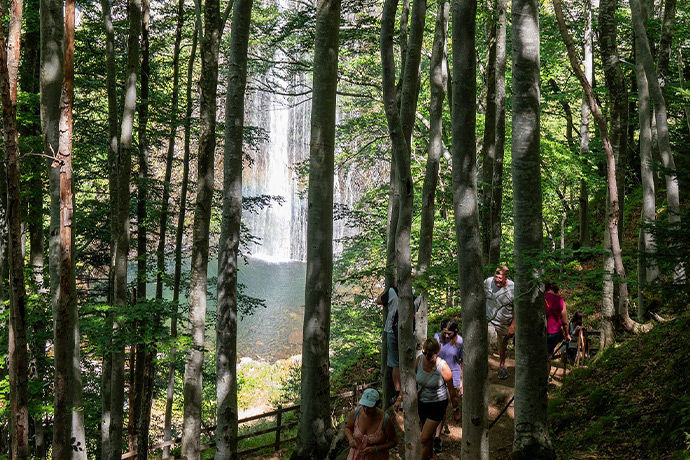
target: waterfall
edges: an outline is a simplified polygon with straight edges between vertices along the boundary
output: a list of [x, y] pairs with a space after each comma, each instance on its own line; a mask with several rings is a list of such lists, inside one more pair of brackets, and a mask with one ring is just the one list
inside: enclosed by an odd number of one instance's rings
[[[309, 158], [310, 119], [311, 105], [309, 101], [298, 100], [294, 97], [256, 91], [247, 96], [246, 125], [258, 127], [266, 132], [268, 139], [251, 149], [253, 164], [245, 164], [243, 172], [243, 196], [248, 197], [263, 195], [281, 196], [284, 200], [282, 206], [274, 202], [270, 207], [242, 213], [244, 220], [253, 236], [260, 238], [259, 242], [248, 247], [252, 256], [273, 261], [306, 260], [307, 203], [305, 185], [299, 183], [295, 166]], [[349, 169], [337, 169], [334, 181], [334, 203], [352, 206], [359, 195], [359, 186], [366, 185], [366, 180], [357, 180], [358, 176]], [[342, 245], [336, 242], [340, 238], [355, 231], [339, 220], [334, 222], [334, 252], [336, 256], [342, 251]], [[342, 119], [342, 113], [337, 118]]]

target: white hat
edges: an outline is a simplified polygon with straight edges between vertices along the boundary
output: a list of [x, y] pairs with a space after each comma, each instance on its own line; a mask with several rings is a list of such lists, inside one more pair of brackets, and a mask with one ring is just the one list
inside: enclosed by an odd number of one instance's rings
[[378, 391], [372, 388], [365, 389], [359, 402], [360, 405], [368, 407], [374, 407], [379, 399], [379, 395]]

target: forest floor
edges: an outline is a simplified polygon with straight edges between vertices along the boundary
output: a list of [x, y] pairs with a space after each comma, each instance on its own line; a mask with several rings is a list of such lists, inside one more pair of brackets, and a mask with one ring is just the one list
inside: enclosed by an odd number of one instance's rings
[[[690, 315], [685, 314], [668, 322], [655, 324], [651, 332], [639, 335], [620, 333], [616, 344], [608, 348], [587, 365], [568, 369], [567, 378], [563, 378], [560, 362], [551, 362], [559, 368], [549, 385], [549, 423], [550, 433], [558, 458], [573, 460], [597, 459], [604, 460], [690, 460], [690, 375], [686, 360], [690, 352]], [[511, 349], [507, 363], [509, 377], [503, 381], [497, 378], [498, 356], [489, 357], [489, 419], [493, 421], [511, 398], [514, 392], [515, 360]], [[511, 456], [514, 427], [514, 414], [512, 404], [489, 433], [489, 459], [494, 460], [508, 460]], [[461, 424], [449, 421], [450, 433], [442, 435], [444, 450], [436, 455], [436, 460], [455, 460], [460, 458], [462, 433]], [[272, 455], [253, 458], [274, 460], [289, 458], [290, 451], [286, 449]], [[399, 431], [399, 447], [391, 451], [391, 459], [402, 459], [403, 433]], [[337, 458], [343, 460], [348, 456], [345, 448]], [[402, 414], [397, 413], [398, 427], [402, 426]]]
[[[508, 372], [508, 379], [500, 380], [497, 375], [499, 361], [497, 353], [489, 356], [489, 422], [493, 421], [506, 406], [514, 395], [515, 377], [515, 368], [514, 351], [510, 349], [506, 365]], [[491, 429], [489, 433], [489, 458], [493, 460], [507, 460], [511, 457], [514, 431], [514, 413], [512, 402], [505, 412]], [[442, 433], [443, 452], [435, 454], [437, 460], [456, 460], [460, 458], [462, 434], [462, 421], [457, 423], [453, 421], [452, 412], [448, 412], [447, 423], [450, 433]], [[550, 389], [560, 386], [562, 378], [562, 369], [560, 367], [550, 385]], [[396, 451], [391, 457], [397, 459], [403, 459], [402, 455]], [[398, 414], [399, 427], [403, 424], [402, 415]], [[402, 442], [398, 448], [402, 450]]]

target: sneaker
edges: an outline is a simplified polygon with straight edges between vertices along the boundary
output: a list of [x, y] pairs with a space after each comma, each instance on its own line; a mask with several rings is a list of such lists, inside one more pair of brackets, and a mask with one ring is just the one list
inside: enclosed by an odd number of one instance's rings
[[498, 378], [501, 379], [507, 379], [508, 375], [507, 370], [505, 367], [499, 367], [498, 372]]
[[435, 437], [433, 443], [433, 450], [435, 453], [439, 453], [443, 451], [442, 441], [440, 437]]

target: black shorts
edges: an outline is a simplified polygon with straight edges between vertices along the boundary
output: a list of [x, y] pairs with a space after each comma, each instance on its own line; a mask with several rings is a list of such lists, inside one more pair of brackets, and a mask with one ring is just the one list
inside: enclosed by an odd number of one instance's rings
[[418, 409], [420, 420], [423, 423], [427, 419], [438, 422], [444, 420], [448, 405], [448, 399], [443, 400], [435, 402], [424, 402], [418, 401]]
[[547, 334], [547, 354], [552, 355], [556, 348], [561, 342], [563, 340], [563, 336], [561, 332], [551, 334]]

